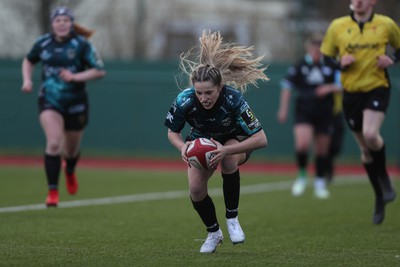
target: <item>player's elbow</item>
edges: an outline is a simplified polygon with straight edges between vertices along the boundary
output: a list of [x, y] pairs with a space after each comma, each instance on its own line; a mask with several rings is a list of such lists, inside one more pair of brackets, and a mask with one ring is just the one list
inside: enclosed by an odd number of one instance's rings
[[260, 148], [262, 148], [267, 146], [268, 142], [265, 132], [263, 130], [258, 133], [257, 132], [258, 146]]
[[268, 145], [268, 141], [266, 135], [265, 137], [262, 141], [261, 144], [261, 148], [266, 147]]
[[106, 71], [104, 70], [97, 70], [97, 77], [98, 79], [102, 78], [106, 75]]

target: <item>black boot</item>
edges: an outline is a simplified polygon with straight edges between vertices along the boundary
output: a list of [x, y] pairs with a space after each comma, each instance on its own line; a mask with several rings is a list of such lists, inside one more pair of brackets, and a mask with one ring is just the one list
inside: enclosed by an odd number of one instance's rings
[[394, 201], [397, 195], [391, 183], [390, 179], [388, 175], [384, 175], [379, 177], [379, 182], [381, 186], [383, 195], [383, 199], [385, 203], [386, 204], [391, 202]]
[[375, 207], [372, 222], [373, 220], [373, 224], [380, 224], [383, 222], [385, 213], [385, 202], [383, 199], [383, 195], [382, 191], [383, 191], [380, 184], [377, 173], [376, 168], [372, 162], [369, 163], [365, 163], [363, 164], [366, 171], [368, 175], [369, 180], [371, 184], [375, 194]]
[[385, 203], [386, 204], [393, 201], [396, 197], [396, 193], [391, 183], [390, 178], [387, 171], [386, 160], [386, 152], [385, 145], [383, 145], [382, 148], [376, 151], [370, 149], [369, 151], [372, 157], [377, 177], [382, 191], [383, 199]]
[[385, 203], [382, 198], [376, 198], [375, 204], [375, 208], [373, 216], [373, 224], [380, 224], [383, 222], [385, 215]]

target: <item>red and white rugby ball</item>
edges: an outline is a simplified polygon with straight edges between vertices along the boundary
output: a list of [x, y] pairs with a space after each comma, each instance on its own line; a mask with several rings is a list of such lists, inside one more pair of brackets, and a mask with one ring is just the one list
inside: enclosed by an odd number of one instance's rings
[[218, 147], [212, 141], [206, 138], [198, 138], [194, 140], [193, 140], [189, 146], [188, 145], [187, 153], [188, 163], [189, 161], [190, 165], [198, 169], [202, 169], [203, 170], [208, 169], [212, 169], [210, 166], [210, 160], [213, 158], [214, 154], [210, 152], [214, 150]]

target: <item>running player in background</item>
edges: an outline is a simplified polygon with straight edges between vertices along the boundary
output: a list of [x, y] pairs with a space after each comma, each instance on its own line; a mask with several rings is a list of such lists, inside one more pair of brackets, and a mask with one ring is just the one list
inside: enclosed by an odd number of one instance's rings
[[314, 183], [314, 193], [317, 198], [323, 199], [328, 198], [330, 194], [326, 185], [326, 176], [329, 171], [329, 167], [334, 163], [328, 161], [334, 159], [329, 157], [329, 149], [331, 140], [330, 135], [333, 123], [333, 95], [336, 93], [340, 94], [341, 89], [337, 79], [339, 72], [334, 68], [322, 64], [322, 59], [320, 51], [320, 45], [322, 41], [322, 35], [318, 34], [312, 34], [307, 40], [305, 45], [306, 51], [306, 55], [295, 65], [289, 68], [287, 75], [281, 82], [282, 87], [281, 90], [280, 103], [277, 115], [278, 122], [283, 123], [287, 121], [291, 94], [295, 89], [297, 95], [296, 99], [294, 125], [295, 153], [298, 170], [298, 176], [293, 185], [291, 191], [293, 196], [299, 196], [304, 193], [307, 185], [307, 168], [310, 148], [314, 144], [315, 163], [316, 171]]
[[[385, 214], [385, 205], [395, 199], [396, 193], [391, 183], [386, 164], [385, 142], [380, 132], [389, 103], [390, 95], [390, 83], [387, 68], [400, 60], [400, 30], [396, 23], [389, 17], [374, 13], [373, 8], [377, 0], [350, 0], [350, 6], [352, 10], [350, 15], [335, 19], [329, 26], [321, 48], [326, 62], [339, 65], [341, 70], [341, 79], [344, 90], [343, 99], [343, 109], [347, 123], [350, 128], [361, 151], [361, 159], [375, 194], [375, 207], [372, 222], [376, 224], [382, 224]], [[387, 55], [387, 45], [391, 46], [395, 51], [393, 55]]]
[[[167, 115], [165, 125], [168, 129], [168, 138], [170, 142], [180, 153], [183, 160], [188, 164], [186, 151], [191, 140], [201, 137], [209, 138], [218, 146], [211, 161], [214, 170], [201, 170], [188, 166], [189, 193], [194, 208], [202, 220], [208, 232], [208, 237], [200, 249], [200, 253], [212, 253], [223, 240], [223, 235], [218, 222], [213, 201], [208, 194], [208, 181], [213, 174], [216, 167], [220, 165], [223, 182], [223, 192], [226, 210], [225, 217], [230, 238], [233, 244], [244, 243], [245, 235], [238, 221], [238, 213], [240, 189], [240, 179], [239, 166], [245, 163], [253, 150], [266, 146], [267, 139], [260, 123], [249, 107], [242, 94], [246, 89], [247, 84], [256, 84], [257, 80], [268, 80], [260, 61], [263, 57], [253, 57], [252, 47], [235, 46], [229, 43], [222, 43], [222, 38], [219, 33], [213, 33], [204, 31], [200, 40], [200, 45], [198, 53], [192, 51], [181, 55], [181, 65], [182, 72], [190, 77], [191, 86], [178, 94]], [[181, 134], [186, 122], [192, 127], [188, 136], [184, 140]], [[239, 89], [233, 88], [227, 84], [233, 85]]]
[[85, 82], [103, 77], [105, 73], [102, 62], [93, 46], [85, 38], [94, 33], [74, 24], [74, 16], [71, 10], [65, 7], [57, 7], [50, 13], [51, 25], [51, 32], [39, 37], [28, 54], [22, 61], [22, 74], [23, 80], [22, 91], [29, 94], [33, 88], [32, 76], [35, 64], [41, 61], [42, 65], [42, 83], [40, 88], [38, 101], [39, 107], [39, 119], [46, 138], [46, 144], [44, 162], [49, 191], [46, 201], [47, 206], [57, 206], [59, 200], [58, 185], [63, 156], [65, 160], [65, 171], [67, 189], [70, 194], [76, 194], [78, 187], [77, 178], [75, 174], [75, 169], [80, 153], [80, 146], [83, 135], [84, 129], [88, 122], [88, 101], [85, 86]]

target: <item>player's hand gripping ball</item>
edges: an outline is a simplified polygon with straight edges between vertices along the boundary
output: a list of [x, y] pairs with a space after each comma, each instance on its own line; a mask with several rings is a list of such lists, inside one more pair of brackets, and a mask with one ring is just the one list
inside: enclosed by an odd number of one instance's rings
[[210, 160], [214, 157], [214, 153], [211, 153], [211, 151], [215, 150], [217, 147], [215, 143], [214, 143], [210, 140], [206, 138], [198, 138], [191, 142], [192, 143], [188, 146], [187, 153], [187, 158], [190, 165], [198, 169], [202, 169], [203, 170], [207, 169], [211, 170], [210, 164]]

